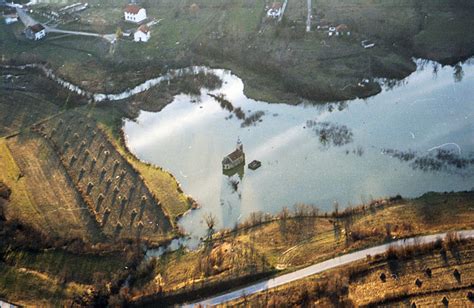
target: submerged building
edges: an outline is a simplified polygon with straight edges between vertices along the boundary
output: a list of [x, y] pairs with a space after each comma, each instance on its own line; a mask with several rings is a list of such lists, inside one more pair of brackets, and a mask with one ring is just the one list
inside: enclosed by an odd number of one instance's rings
[[223, 161], [222, 159], [222, 164], [223, 170], [229, 170], [234, 168], [240, 165], [245, 163], [245, 154], [243, 150], [243, 146], [240, 140], [240, 139], [237, 141], [236, 150], [224, 157]]

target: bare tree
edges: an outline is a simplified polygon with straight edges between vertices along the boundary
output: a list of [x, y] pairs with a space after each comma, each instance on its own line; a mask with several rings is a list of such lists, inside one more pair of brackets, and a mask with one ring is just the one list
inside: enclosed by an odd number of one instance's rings
[[214, 227], [217, 221], [217, 218], [211, 213], [209, 213], [204, 215], [204, 221], [205, 221], [207, 226], [209, 230], [214, 230]]

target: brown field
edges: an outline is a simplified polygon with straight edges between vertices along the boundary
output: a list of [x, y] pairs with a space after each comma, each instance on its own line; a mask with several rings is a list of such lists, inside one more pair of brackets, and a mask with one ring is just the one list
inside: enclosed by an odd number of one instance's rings
[[7, 217], [17, 219], [49, 234], [64, 238], [81, 238], [87, 241], [98, 241], [100, 237], [100, 232], [87, 214], [87, 209], [80, 195], [66, 173], [59, 159], [43, 139], [28, 133], [20, 135], [2, 142], [0, 164], [3, 170], [7, 170], [6, 174], [0, 175], [8, 186], [12, 188], [11, 202], [7, 209]]
[[91, 119], [84, 118], [78, 113], [73, 112], [60, 116], [36, 127], [40, 133], [51, 145], [59, 155], [64, 166], [86, 202], [90, 212], [101, 227], [102, 231], [109, 237], [134, 238], [138, 237], [155, 242], [166, 239], [173, 228], [168, 216], [165, 212], [159, 199], [153, 195], [145, 184], [141, 176], [115, 149], [106, 136]]

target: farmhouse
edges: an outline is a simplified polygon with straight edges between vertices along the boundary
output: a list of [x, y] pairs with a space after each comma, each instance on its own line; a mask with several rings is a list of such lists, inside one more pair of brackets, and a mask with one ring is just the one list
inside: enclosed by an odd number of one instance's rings
[[35, 40], [39, 40], [46, 36], [46, 31], [44, 27], [40, 24], [36, 24], [26, 28], [25, 33], [25, 34], [28, 39]]
[[6, 25], [14, 23], [18, 21], [18, 14], [16, 13], [10, 13], [8, 14], [4, 14], [4, 20]]
[[335, 28], [335, 32], [336, 36], [348, 35], [348, 37], [351, 33], [348, 26], [344, 24], [340, 24]]
[[134, 34], [134, 41], [137, 42], [147, 42], [150, 38], [150, 29], [145, 25], [141, 25]]
[[223, 170], [229, 170], [234, 168], [244, 163], [245, 163], [245, 154], [243, 151], [243, 147], [242, 143], [238, 139], [237, 144], [235, 151], [229, 154], [222, 160], [222, 164]]
[[125, 7], [124, 12], [124, 16], [125, 20], [130, 22], [139, 23], [146, 19], [147, 18], [146, 11], [145, 9], [140, 7], [134, 4], [130, 4]]
[[279, 2], [274, 2], [271, 7], [267, 12], [267, 17], [274, 18], [279, 18], [282, 13], [282, 4]]

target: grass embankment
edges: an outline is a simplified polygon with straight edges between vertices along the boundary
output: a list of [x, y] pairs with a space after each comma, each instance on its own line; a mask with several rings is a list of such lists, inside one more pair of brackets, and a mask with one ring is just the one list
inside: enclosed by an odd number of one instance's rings
[[74, 283], [63, 285], [45, 275], [33, 271], [23, 270], [8, 266], [0, 261], [0, 296], [20, 305], [29, 306], [54, 306], [63, 305], [66, 298], [72, 298], [74, 295], [83, 293], [86, 289], [85, 287]]
[[77, 106], [84, 102], [84, 98], [78, 96], [60, 87], [53, 81], [44, 76], [38, 70], [1, 69], [0, 86], [0, 136], [12, 134], [22, 130], [26, 130], [33, 124], [56, 114], [63, 110]]
[[341, 213], [335, 216], [301, 217], [292, 217], [282, 214], [275, 220], [259, 224], [258, 214], [254, 219], [255, 227], [248, 226], [238, 231], [228, 231], [215, 235], [213, 241], [200, 250], [185, 253], [181, 250], [166, 255], [157, 263], [148, 283], [142, 283], [143, 287], [131, 290], [137, 299], [143, 294], [151, 294], [161, 289], [161, 295], [145, 296], [145, 303], [149, 300], [160, 300], [168, 295], [181, 291], [186, 296], [201, 287], [219, 287], [219, 282], [236, 280], [250, 273], [259, 274], [265, 271], [270, 272], [275, 269], [284, 269], [282, 273], [325, 260], [348, 252], [383, 243], [393, 239], [452, 230], [473, 228], [474, 214], [472, 210], [474, 206], [474, 192], [444, 194], [430, 193], [414, 200], [395, 200], [391, 202], [378, 201], [378, 205], [373, 204], [356, 209], [352, 215]]
[[[457, 307], [466, 307], [472, 305], [474, 298], [468, 299], [469, 293], [474, 290], [474, 240], [460, 240], [455, 237], [448, 237], [443, 241], [427, 244], [391, 249], [383, 255], [371, 256], [364, 260], [282, 286], [264, 293], [254, 295], [232, 302], [236, 306], [272, 306], [287, 305], [291, 306], [312, 305], [331, 307], [373, 307], [383, 305], [402, 307], [438, 307], [451, 305]], [[443, 303], [445, 297], [447, 301]]]
[[4, 260], [0, 262], [0, 297], [5, 298], [17, 304], [28, 306], [62, 306], [69, 305], [81, 298], [91, 298], [102, 284], [113, 281], [119, 277], [127, 264], [124, 256], [118, 253], [101, 255], [95, 254], [78, 254], [59, 250], [33, 251], [23, 250], [7, 251], [1, 256]]

